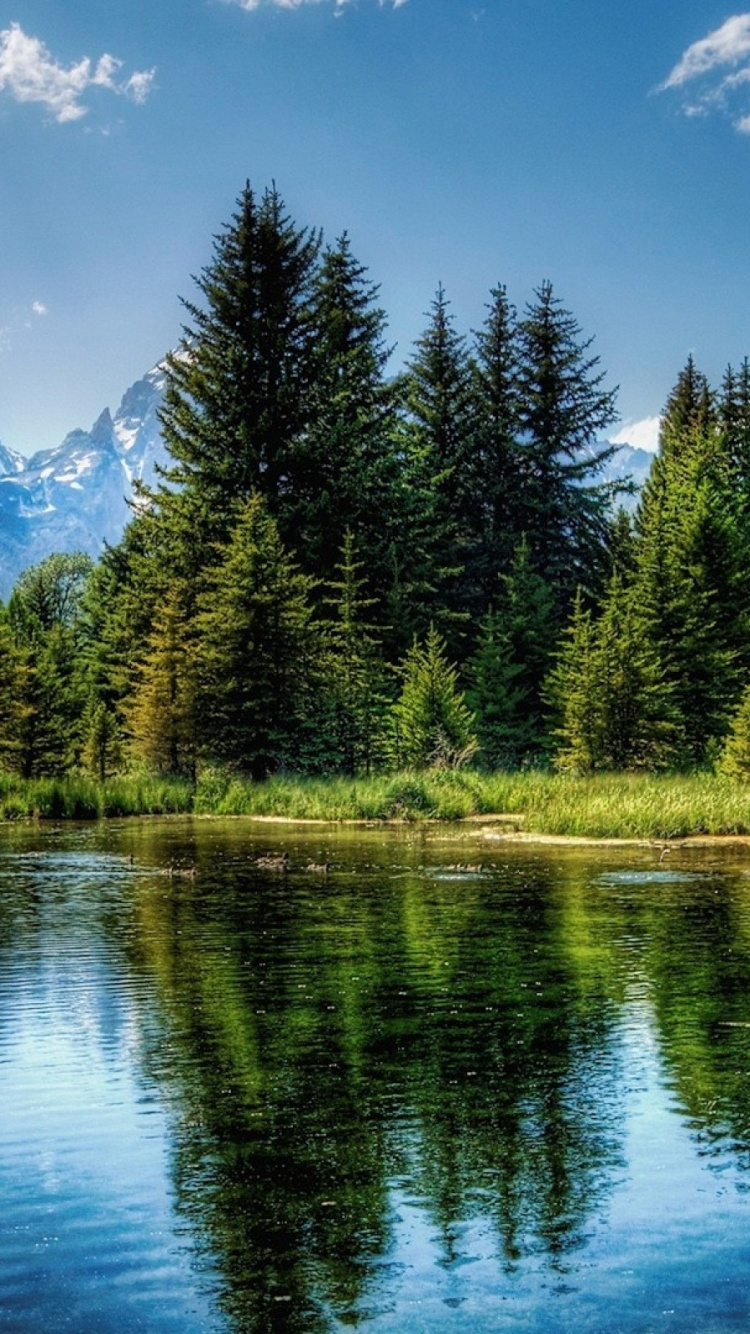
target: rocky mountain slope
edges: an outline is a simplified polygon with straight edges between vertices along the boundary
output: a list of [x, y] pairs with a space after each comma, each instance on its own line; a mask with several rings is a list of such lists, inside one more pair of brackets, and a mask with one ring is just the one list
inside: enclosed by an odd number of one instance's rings
[[57, 448], [38, 452], [27, 460], [0, 444], [0, 598], [6, 599], [20, 571], [55, 551], [83, 550], [96, 558], [105, 544], [118, 541], [130, 513], [127, 501], [132, 495], [134, 479], [153, 481], [155, 461], [166, 457], [156, 414], [166, 385], [163, 366], [157, 366], [127, 390], [114, 416], [105, 408], [89, 431], [78, 429], [69, 433]]
[[[164, 366], [158, 365], [127, 390], [114, 416], [105, 408], [89, 431], [78, 429], [69, 433], [57, 448], [38, 452], [27, 460], [0, 443], [0, 598], [6, 600], [21, 570], [56, 551], [81, 550], [97, 558], [106, 543], [117, 542], [128, 519], [134, 479], [153, 482], [155, 462], [167, 460], [157, 415], [165, 387]], [[638, 487], [645, 481], [653, 455], [624, 444], [608, 466], [607, 477], [631, 476]]]

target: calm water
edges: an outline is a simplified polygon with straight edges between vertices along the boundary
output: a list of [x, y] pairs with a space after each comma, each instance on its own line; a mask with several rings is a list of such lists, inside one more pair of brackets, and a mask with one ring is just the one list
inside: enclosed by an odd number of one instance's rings
[[[150, 1331], [154, 1334], [325, 1334], [361, 1326], [373, 1334], [514, 1331], [632, 1334], [746, 1331], [750, 1317], [750, 853], [678, 852], [536, 848], [374, 830], [333, 833], [231, 823], [134, 822], [100, 829], [0, 830], [0, 1330], [39, 1334]], [[287, 848], [293, 863], [288, 876], [256, 868], [254, 857]], [[160, 871], [173, 859], [196, 868], [195, 878], [170, 879]], [[334, 866], [326, 877], [303, 869], [327, 858]]]

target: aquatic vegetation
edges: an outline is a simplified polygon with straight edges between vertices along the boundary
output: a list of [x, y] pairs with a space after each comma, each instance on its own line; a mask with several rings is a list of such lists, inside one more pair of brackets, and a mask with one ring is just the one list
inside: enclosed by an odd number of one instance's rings
[[275, 776], [261, 783], [212, 769], [199, 776], [196, 786], [183, 779], [131, 775], [99, 782], [86, 776], [29, 780], [0, 774], [0, 820], [35, 818], [41, 820], [81, 820], [159, 814], [187, 814], [327, 821], [452, 821], [487, 815], [505, 815], [504, 829], [534, 834], [613, 838], [673, 839], [694, 834], [750, 834], [750, 788], [721, 775], [704, 772], [653, 775], [608, 773], [580, 776], [535, 769], [484, 774], [469, 769], [412, 771], [361, 778]]

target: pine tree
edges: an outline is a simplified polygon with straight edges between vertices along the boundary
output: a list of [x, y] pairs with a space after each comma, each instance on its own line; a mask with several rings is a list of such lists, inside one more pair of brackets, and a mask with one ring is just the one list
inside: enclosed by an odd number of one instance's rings
[[473, 495], [471, 512], [476, 516], [471, 555], [473, 577], [478, 585], [483, 609], [492, 603], [497, 573], [508, 569], [514, 549], [521, 537], [520, 518], [517, 509], [520, 481], [518, 355], [515, 309], [509, 301], [505, 287], [499, 285], [492, 289], [487, 318], [482, 328], [474, 334], [475, 352], [473, 391], [475, 403], [475, 455], [470, 461], [471, 488]]
[[480, 760], [484, 767], [491, 770], [517, 767], [523, 756], [523, 742], [519, 734], [527, 694], [518, 681], [524, 666], [514, 658], [512, 644], [503, 613], [487, 614], [482, 623], [476, 651], [470, 665], [471, 688], [467, 693], [467, 704], [474, 713]]
[[709, 434], [716, 423], [716, 415], [714, 397], [706, 377], [696, 366], [691, 353], [684, 368], [680, 373], [676, 383], [667, 400], [662, 416], [660, 430], [660, 457], [680, 452], [684, 446], [688, 447], [693, 437]]
[[717, 428], [708, 387], [691, 362], [682, 374], [668, 404], [659, 453], [641, 499], [636, 521], [638, 536], [634, 588], [644, 631], [657, 657], [681, 719], [684, 742], [683, 763], [702, 763], [725, 733], [739, 693], [742, 678], [750, 663], [750, 599], [746, 585], [749, 534], [741, 496], [736, 486], [726, 439]]
[[423, 644], [415, 640], [400, 669], [402, 680], [401, 695], [392, 708], [393, 736], [393, 756], [397, 767], [432, 767], [453, 766], [465, 763], [476, 751], [477, 743], [473, 728], [474, 720], [458, 687], [458, 670], [447, 661], [445, 642], [432, 626]]
[[616, 575], [627, 581], [635, 571], [637, 560], [637, 551], [634, 519], [622, 505], [616, 512], [609, 532], [607, 556], [611, 575]]
[[571, 616], [565, 631], [556, 662], [550, 673], [547, 684], [547, 698], [558, 720], [554, 732], [558, 745], [554, 759], [557, 769], [583, 775], [600, 767], [602, 760], [602, 734], [600, 661], [597, 654], [596, 636], [591, 610], [585, 607], [579, 590], [576, 595]]
[[598, 370], [599, 357], [588, 355], [593, 339], [584, 340], [575, 318], [563, 309], [547, 281], [536, 292], [536, 303], [527, 307], [526, 316], [519, 326], [519, 353], [520, 439], [522, 447], [521, 528], [527, 537], [538, 569], [554, 590], [560, 614], [564, 613], [578, 587], [596, 589], [604, 569], [613, 487], [597, 478], [616, 446], [600, 446], [598, 440], [615, 419], [615, 391], [603, 389], [604, 374]]
[[740, 782], [750, 782], [750, 686], [747, 686], [742, 695], [717, 765], [718, 770], [727, 777]]
[[18, 677], [20, 725], [16, 737], [18, 771], [26, 778], [61, 775], [76, 763], [81, 745], [80, 726], [83, 705], [76, 669], [76, 647], [74, 634], [70, 627], [57, 623], [45, 632], [35, 618], [26, 613], [20, 600], [12, 596], [9, 605], [9, 616], [14, 638], [22, 654], [22, 671]]
[[91, 698], [83, 715], [83, 733], [82, 761], [84, 768], [101, 782], [113, 776], [123, 766], [123, 756], [118, 719], [114, 711], [101, 699]]
[[79, 615], [81, 602], [92, 565], [90, 558], [79, 553], [53, 555], [24, 572], [16, 582], [8, 607], [8, 622], [24, 667], [18, 678], [20, 727], [15, 741], [19, 770], [26, 778], [61, 774], [78, 761], [81, 745], [81, 719], [86, 704], [82, 678]]
[[509, 572], [501, 577], [497, 609], [483, 621], [476, 653], [471, 663], [470, 674], [473, 685], [470, 701], [477, 714], [477, 728], [485, 761], [508, 768], [542, 759], [548, 748], [547, 709], [545, 699], [545, 682], [551, 666], [556, 638], [556, 610], [552, 590], [533, 566], [528, 542], [523, 537], [514, 552]]
[[[153, 772], [194, 777], [196, 760], [196, 656], [191, 623], [186, 610], [185, 588], [175, 582], [169, 588], [157, 612], [143, 653], [136, 666], [135, 689], [125, 706], [132, 756]], [[99, 716], [99, 762], [105, 766], [108, 725], [105, 717]]]
[[302, 569], [322, 581], [333, 579], [347, 530], [356, 533], [369, 587], [384, 597], [388, 579], [389, 549], [394, 537], [397, 461], [394, 443], [396, 416], [393, 390], [385, 383], [384, 372], [389, 350], [385, 343], [385, 314], [376, 303], [378, 289], [367, 281], [366, 269], [355, 260], [345, 233], [334, 247], [326, 248], [312, 287], [310, 317], [313, 341], [310, 375], [308, 422], [290, 453], [288, 487], [278, 508], [280, 534], [286, 547], [294, 552]]
[[652, 770], [668, 767], [679, 753], [682, 738], [679, 714], [674, 702], [672, 685], [666, 680], [656, 652], [646, 633], [633, 588], [619, 572], [610, 581], [602, 613], [593, 630], [592, 672], [596, 688], [599, 735], [597, 762], [600, 767], [615, 770]]
[[200, 690], [198, 704], [199, 739], [202, 756], [231, 764], [259, 779], [299, 761], [306, 727], [312, 714], [310, 691], [319, 663], [319, 646], [310, 611], [311, 580], [298, 572], [281, 544], [276, 525], [262, 497], [255, 495], [242, 506], [218, 564], [209, 573], [196, 622], [199, 639]]
[[[91, 772], [101, 775], [121, 767], [126, 751], [125, 712], [140, 683], [139, 669], [160, 608], [168, 594], [171, 579], [175, 579], [176, 551], [158, 514], [149, 508], [137, 511], [117, 547], [107, 547], [88, 582], [80, 604], [77, 629], [80, 645], [78, 667], [83, 698], [83, 762]], [[182, 588], [190, 587], [183, 578]]]
[[404, 518], [411, 546], [401, 568], [396, 601], [389, 619], [397, 626], [407, 624], [411, 633], [424, 633], [431, 622], [438, 623], [456, 652], [461, 642], [461, 628], [467, 619], [464, 571], [469, 552], [471, 517], [476, 501], [472, 465], [473, 433], [472, 366], [463, 337], [456, 332], [444, 290], [441, 285], [432, 304], [427, 328], [419, 339], [402, 381], [406, 417], [403, 447], [406, 463], [404, 482], [409, 506]]
[[23, 769], [23, 741], [28, 705], [28, 668], [26, 658], [15, 637], [6, 609], [0, 606], [0, 770], [20, 773]]
[[745, 356], [738, 371], [728, 366], [723, 382], [718, 411], [720, 427], [725, 438], [735, 472], [746, 496], [750, 499], [750, 361]]
[[326, 684], [325, 697], [329, 716], [327, 725], [329, 760], [335, 769], [350, 775], [360, 772], [369, 773], [380, 754], [383, 728], [384, 702], [383, 668], [376, 627], [367, 620], [374, 602], [365, 595], [366, 580], [360, 575], [364, 564], [357, 559], [357, 552], [352, 532], [346, 532], [336, 578], [329, 583], [327, 601], [333, 612], [333, 618], [324, 626], [323, 675]]
[[178, 352], [167, 359], [167, 383], [161, 419], [165, 442], [173, 461], [155, 498], [167, 519], [179, 527], [179, 511], [187, 506], [187, 545], [184, 559], [194, 559], [196, 545], [210, 559], [208, 544], [225, 539], [238, 504], [257, 491], [265, 496], [272, 512], [280, 510], [288, 485], [294, 445], [307, 421], [312, 339], [309, 310], [311, 288], [319, 246], [319, 236], [293, 225], [275, 188], [266, 191], [258, 204], [249, 183], [241, 194], [231, 223], [216, 237], [213, 260], [196, 281], [204, 304], [184, 302], [189, 319]]

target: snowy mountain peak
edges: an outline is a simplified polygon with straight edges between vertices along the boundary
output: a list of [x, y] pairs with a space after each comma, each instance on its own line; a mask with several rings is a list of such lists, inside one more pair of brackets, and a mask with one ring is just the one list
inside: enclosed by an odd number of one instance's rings
[[0, 477], [11, 476], [23, 471], [26, 465], [26, 461], [22, 456], [7, 448], [0, 441]]
[[113, 421], [109, 408], [105, 408], [92, 427], [89, 435], [93, 444], [97, 446], [113, 446]]
[[[79, 428], [70, 432], [58, 447], [41, 451], [27, 460], [0, 444], [0, 598], [6, 598], [21, 571], [56, 551], [82, 550], [97, 558], [105, 543], [116, 544], [133, 510], [129, 507], [135, 480], [151, 485], [156, 479], [156, 465], [168, 462], [158, 416], [166, 386], [166, 365], [162, 361], [127, 389], [114, 415], [106, 407], [88, 431]], [[618, 451], [607, 466], [605, 478], [620, 478], [630, 473], [636, 486], [643, 484], [653, 456], [618, 440]]]
[[79, 428], [69, 432], [58, 447], [40, 451], [27, 460], [0, 445], [0, 597], [6, 598], [21, 571], [55, 551], [82, 550], [97, 558], [106, 543], [117, 543], [131, 512], [128, 502], [132, 496], [133, 480], [154, 481], [156, 463], [166, 459], [157, 413], [165, 391], [165, 368], [161, 362], [127, 390], [114, 416], [105, 408], [88, 431]]

